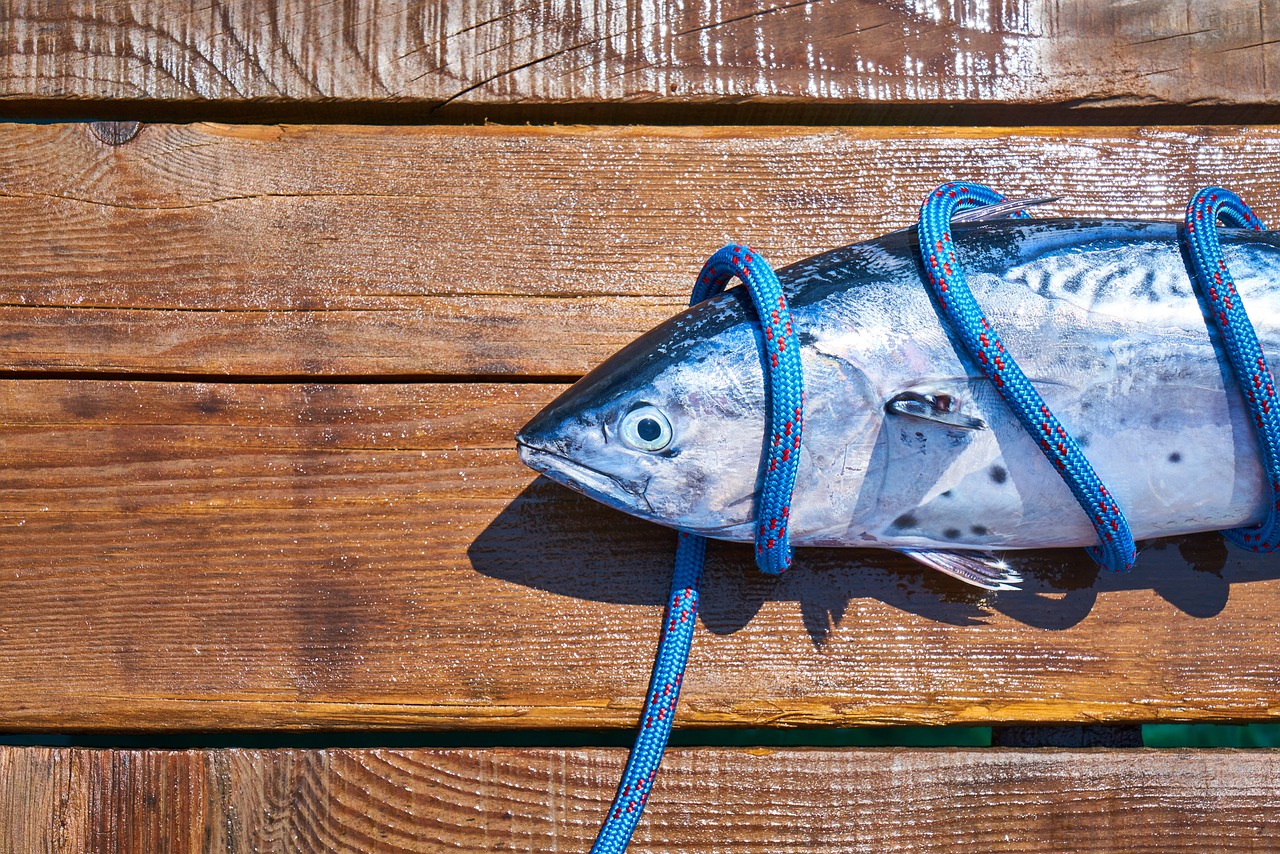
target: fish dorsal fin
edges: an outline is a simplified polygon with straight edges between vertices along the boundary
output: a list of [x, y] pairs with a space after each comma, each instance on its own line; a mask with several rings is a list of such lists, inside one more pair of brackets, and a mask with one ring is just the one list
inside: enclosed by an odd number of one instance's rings
[[989, 552], [909, 550], [901, 552], [922, 564], [979, 588], [994, 591], [1017, 590], [1024, 579], [1004, 561]]
[[885, 411], [890, 414], [936, 422], [948, 427], [966, 430], [981, 430], [987, 427], [986, 423], [974, 413], [970, 400], [970, 388], [966, 385], [939, 384], [905, 390], [895, 395], [885, 403]]
[[1057, 201], [1057, 197], [1037, 197], [1031, 198], [1010, 199], [994, 204], [961, 211], [953, 215], [951, 222], [970, 222], [995, 220], [1004, 218], [1020, 210]]

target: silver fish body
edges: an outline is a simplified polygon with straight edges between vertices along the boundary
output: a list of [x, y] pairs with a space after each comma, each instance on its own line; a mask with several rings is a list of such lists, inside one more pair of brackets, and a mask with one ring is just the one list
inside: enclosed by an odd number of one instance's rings
[[[780, 271], [802, 346], [806, 399], [804, 443], [790, 519], [794, 544], [880, 547], [912, 552], [1023, 549], [1094, 544], [1096, 533], [1055, 470], [979, 370], [958, 355], [925, 290], [912, 228], [807, 259]], [[1193, 288], [1172, 222], [1036, 219], [953, 224], [953, 232], [972, 290], [1008, 347], [1116, 497], [1138, 539], [1234, 527], [1261, 522], [1267, 499], [1256, 438], [1241, 395], [1224, 366]], [[662, 524], [725, 540], [752, 539], [754, 498], [765, 435], [765, 395], [759, 327], [745, 290], [736, 288], [674, 317], [624, 348], [543, 410], [517, 436], [521, 458], [537, 471], [618, 509]], [[1280, 232], [1221, 231], [1224, 253], [1265, 352], [1280, 353]]]

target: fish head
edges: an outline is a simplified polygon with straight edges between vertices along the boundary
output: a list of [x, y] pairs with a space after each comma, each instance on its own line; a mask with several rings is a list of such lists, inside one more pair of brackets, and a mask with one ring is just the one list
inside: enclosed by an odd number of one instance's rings
[[674, 317], [633, 342], [589, 373], [537, 414], [516, 436], [520, 460], [549, 478], [619, 510], [669, 527], [728, 538], [731, 528], [749, 526], [764, 431], [764, 387], [756, 336], [745, 317], [748, 306], [737, 288]]

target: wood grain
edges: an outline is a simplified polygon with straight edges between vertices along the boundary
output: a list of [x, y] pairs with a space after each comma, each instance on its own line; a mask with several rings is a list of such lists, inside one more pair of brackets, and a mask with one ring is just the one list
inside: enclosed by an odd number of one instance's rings
[[[630, 727], [646, 684], [675, 538], [535, 477], [516, 460], [510, 436], [561, 386], [484, 384], [326, 385], [10, 380], [0, 390], [0, 730]], [[1028, 591], [992, 597], [888, 554], [853, 550], [803, 551], [797, 569], [776, 582], [758, 576], [746, 547], [713, 547], [700, 626], [680, 708], [678, 725], [774, 726], [1268, 719], [1280, 717], [1279, 565], [1271, 558], [1228, 551], [1215, 536], [1150, 546], [1129, 576], [1100, 575], [1081, 550], [1022, 558]]]
[[[1274, 751], [1015, 750], [735, 750], [671, 749], [631, 847], [631, 852], [949, 852], [959, 850], [1028, 854], [1045, 851], [1224, 852], [1273, 850], [1280, 823], [1280, 759]], [[0, 846], [14, 852], [214, 852], [282, 850], [297, 852], [584, 851], [590, 844], [624, 759], [621, 750], [302, 750], [111, 751], [0, 747]]]
[[1275, 184], [1280, 128], [1063, 129], [497, 128], [146, 126], [124, 144], [108, 144], [87, 127], [0, 124], [0, 370], [183, 374], [408, 376], [445, 375], [564, 377], [578, 375], [683, 306], [702, 259], [728, 240], [749, 241], [779, 265], [909, 224], [921, 197], [943, 179], [960, 175], [991, 183], [1012, 194], [1058, 194], [1057, 214], [1176, 218], [1194, 188], [1217, 182], [1239, 190], [1269, 223], [1280, 219]]
[[1239, 0], [1177, 4], [1144, 0], [1119, 6], [1082, 0], [960, 0], [794, 2], [743, 0], [674, 4], [650, 0], [602, 0], [573, 4], [545, 0], [527, 4], [359, 0], [319, 5], [300, 0], [263, 4], [248, 0], [192, 5], [169, 0], [125, 0], [113, 3], [6, 0], [0, 19], [0, 96], [28, 101], [108, 100], [215, 101], [410, 101], [429, 111], [445, 106], [612, 102], [762, 102], [851, 103], [945, 102], [1060, 103], [1068, 105], [1274, 103], [1280, 93], [1280, 16], [1270, 4]]

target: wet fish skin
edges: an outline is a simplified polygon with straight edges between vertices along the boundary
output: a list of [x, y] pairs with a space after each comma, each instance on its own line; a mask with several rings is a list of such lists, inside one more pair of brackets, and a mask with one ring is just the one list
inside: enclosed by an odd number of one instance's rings
[[[892, 548], [905, 552], [984, 551], [1090, 545], [1096, 533], [1058, 475], [979, 371], [959, 358], [922, 284], [913, 228], [810, 258], [779, 271], [802, 345], [806, 393], [804, 444], [790, 522], [794, 544]], [[1220, 362], [1170, 222], [1036, 219], [955, 224], [952, 229], [973, 291], [1021, 366], [1078, 441], [1127, 514], [1136, 539], [1227, 528], [1259, 522], [1263, 515], [1263, 472], [1241, 395]], [[621, 350], [544, 409], [516, 436], [522, 459], [536, 470], [611, 506], [662, 524], [726, 540], [752, 540], [754, 495], [766, 428], [759, 328], [744, 289], [736, 288], [670, 319]], [[1221, 231], [1224, 253], [1265, 352], [1280, 352], [1280, 232]], [[656, 408], [671, 426], [670, 444], [659, 450], [636, 450], [619, 433], [621, 421], [640, 406]]]

